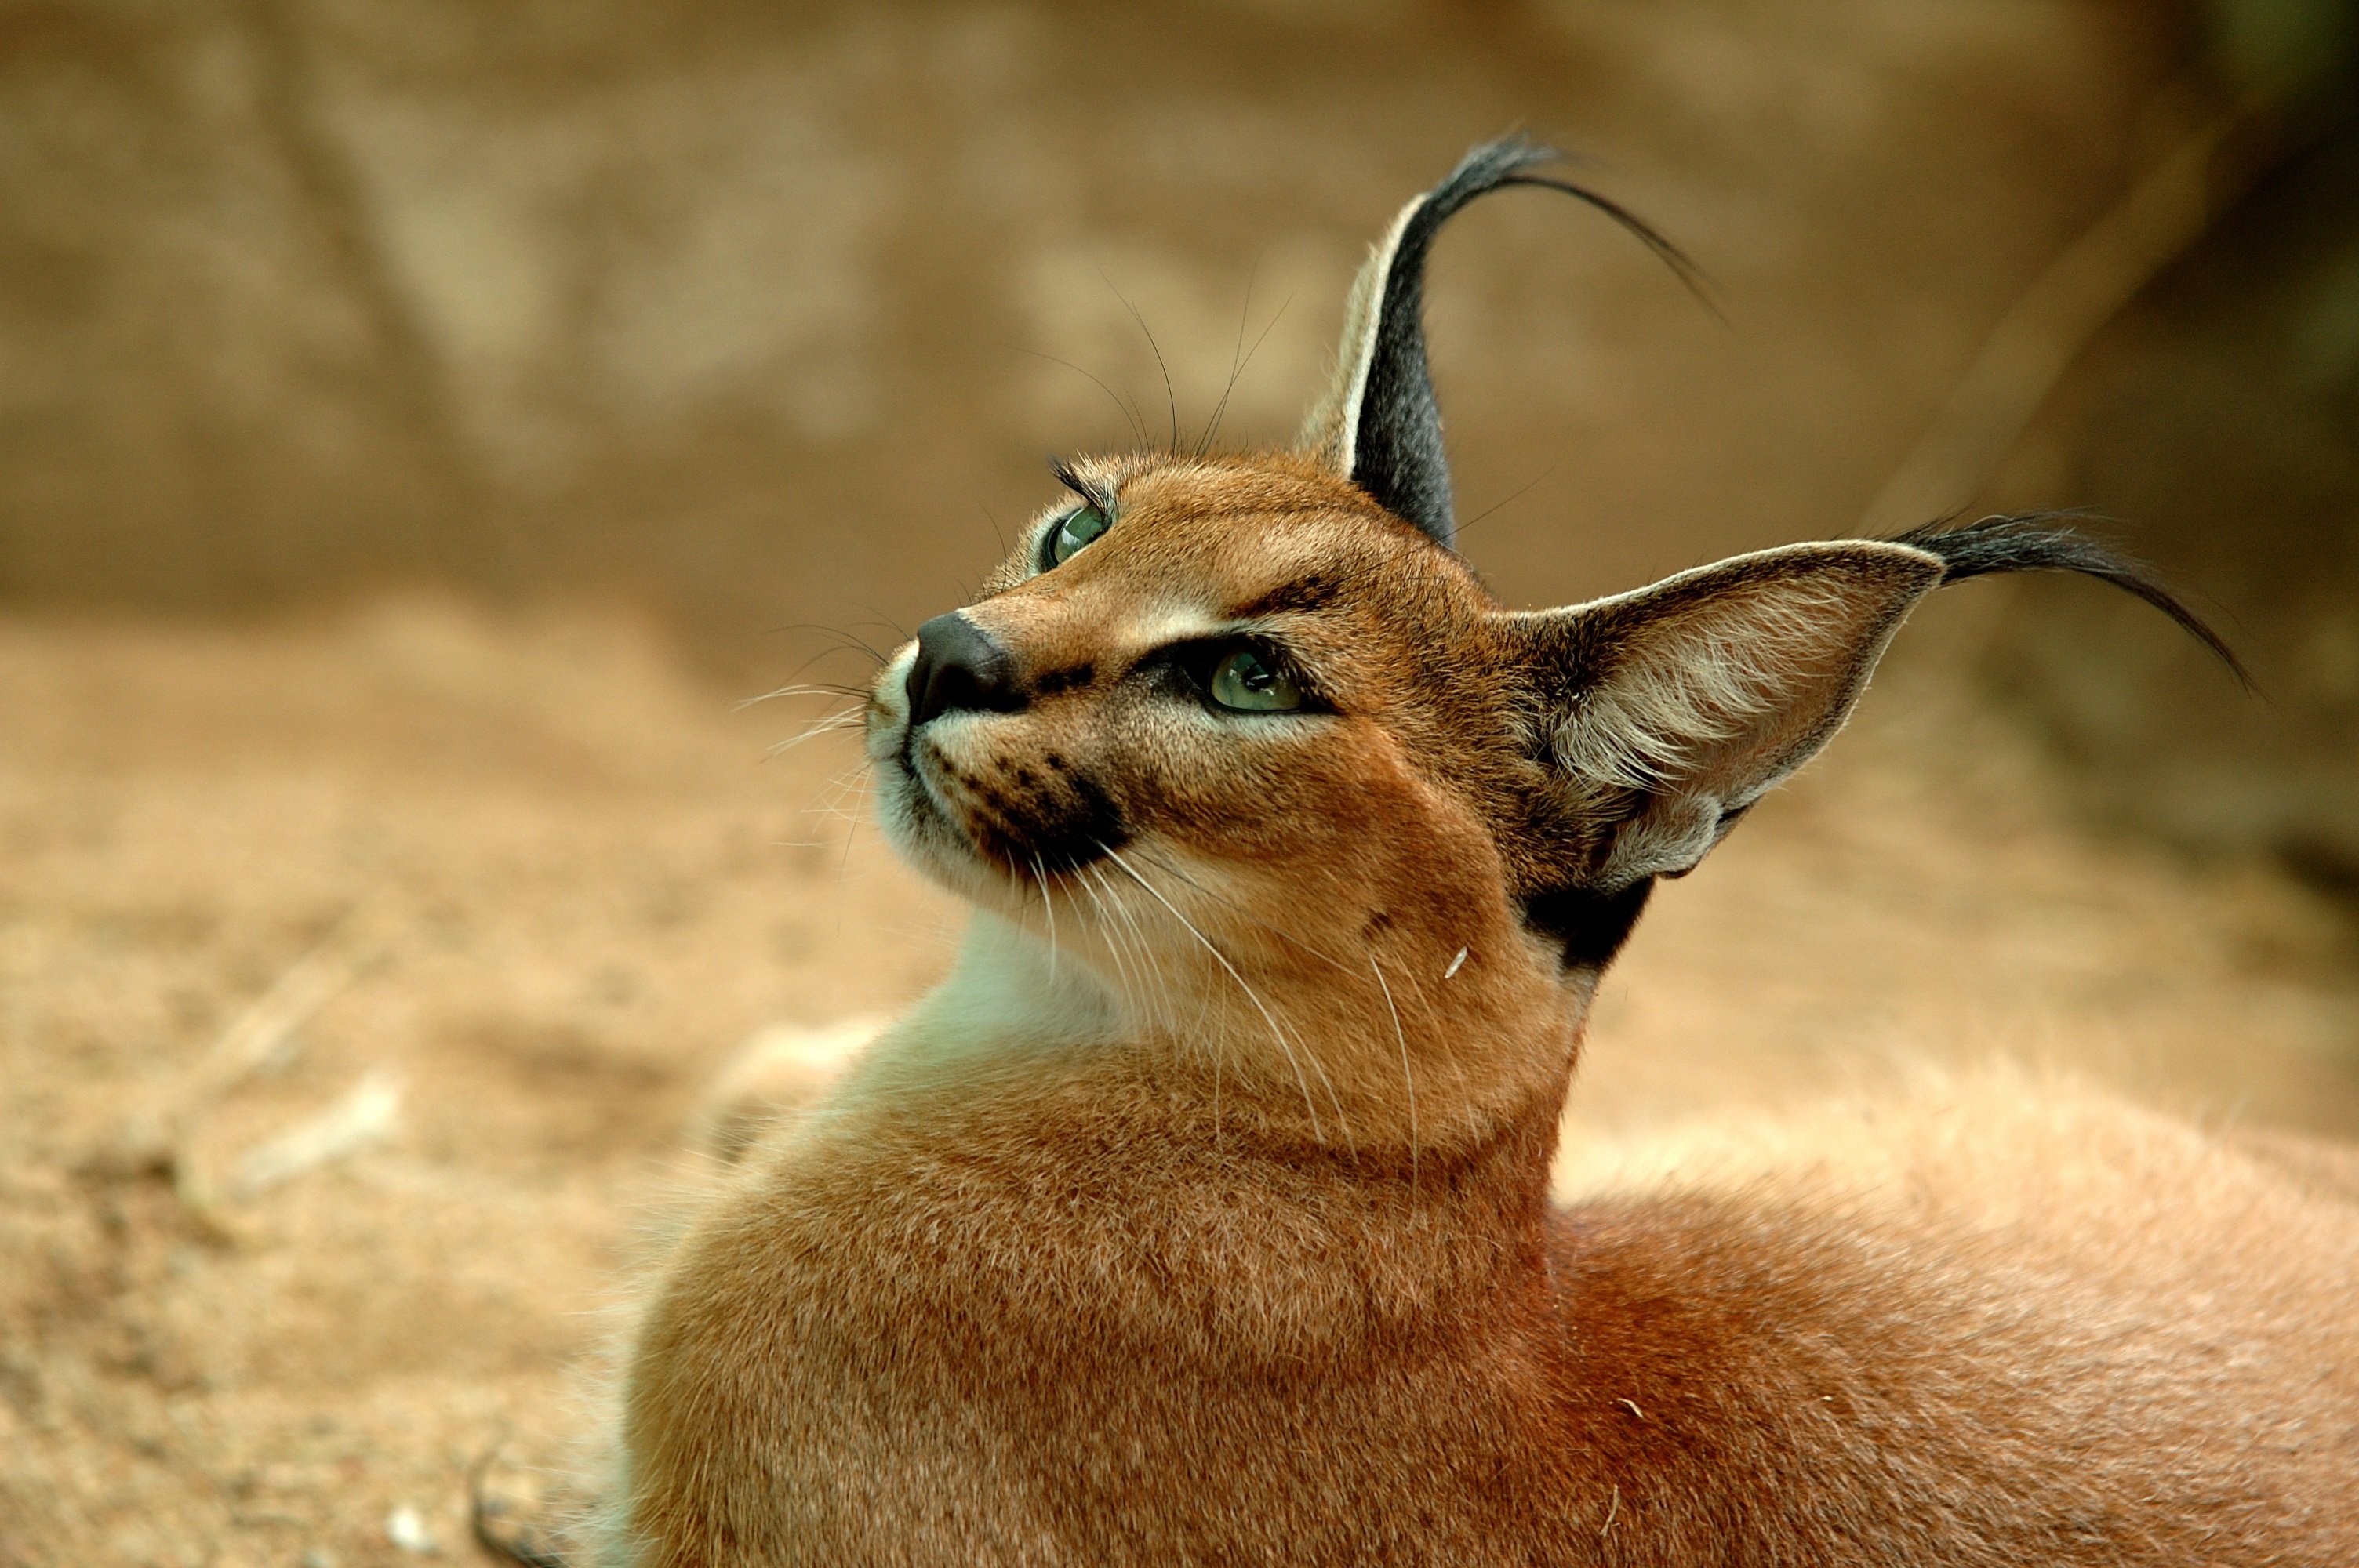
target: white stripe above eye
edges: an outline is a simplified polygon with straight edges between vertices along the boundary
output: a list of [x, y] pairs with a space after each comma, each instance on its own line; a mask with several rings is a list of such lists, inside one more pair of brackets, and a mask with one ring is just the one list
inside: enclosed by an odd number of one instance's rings
[[1139, 647], [1152, 648], [1176, 643], [1199, 640], [1235, 630], [1239, 623], [1231, 619], [1212, 614], [1199, 605], [1161, 606], [1142, 613], [1124, 628], [1126, 638]]

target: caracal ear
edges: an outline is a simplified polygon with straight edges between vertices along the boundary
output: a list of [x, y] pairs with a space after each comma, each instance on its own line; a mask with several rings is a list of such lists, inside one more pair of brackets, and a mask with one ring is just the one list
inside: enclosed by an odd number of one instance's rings
[[1885, 648], [1912, 606], [1944, 581], [1945, 561], [1932, 551], [1896, 543], [1861, 541], [1798, 545], [1737, 557], [1676, 576], [1631, 593], [1566, 610], [1506, 617], [1525, 644], [1527, 676], [1548, 729], [1548, 752], [1573, 812], [1602, 831], [1585, 883], [1609, 889], [1690, 870], [1749, 806], [1824, 746], [1848, 718]]
[[1379, 503], [1448, 547], [1454, 540], [1454, 512], [1440, 418], [1429, 369], [1422, 319], [1422, 291], [1426, 262], [1434, 238], [1448, 220], [1477, 197], [1509, 186], [1539, 186], [1567, 193], [1612, 217], [1662, 257], [1694, 287], [1687, 259], [1655, 231], [1611, 200], [1570, 182], [1527, 172], [1563, 155], [1517, 137], [1487, 143], [1472, 150], [1440, 185], [1406, 204], [1362, 268], [1350, 295], [1333, 380], [1306, 421], [1298, 443], [1302, 451], [1335, 473], [1360, 485]]
[[2106, 582], [2152, 605], [2207, 646], [2248, 689], [2250, 678], [2221, 636], [2141, 567], [2049, 514], [2035, 514], [1930, 524], [1891, 540], [1799, 544], [1725, 560], [1631, 593], [1569, 609], [1501, 618], [1518, 647], [1531, 709], [1541, 715], [1546, 754], [1555, 774], [1548, 812], [1576, 860], [1563, 887], [1593, 895], [1620, 893], [1651, 878], [1690, 871], [1753, 803], [1822, 748], [1847, 719], [1894, 632], [1917, 601], [1935, 588], [1983, 576], [2033, 571], [2071, 572]]

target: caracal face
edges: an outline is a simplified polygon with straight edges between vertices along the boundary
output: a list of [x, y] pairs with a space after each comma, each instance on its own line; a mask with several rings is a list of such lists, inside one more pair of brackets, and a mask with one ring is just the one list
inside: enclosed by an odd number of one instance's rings
[[[926, 874], [1042, 943], [1092, 1035], [1210, 1070], [1211, 1098], [1354, 1151], [1480, 1140], [1519, 1107], [1562, 1091], [1572, 1036], [1599, 972], [1631, 928], [1656, 877], [1689, 870], [1759, 792], [1832, 732], [1906, 605], [1941, 579], [1940, 557], [1904, 545], [1853, 544], [1769, 552], [1593, 605], [1532, 614], [1502, 611], [1455, 552], [1316, 461], [1280, 454], [1256, 458], [1133, 457], [1060, 468], [1068, 494], [1032, 521], [974, 603], [931, 620], [878, 676], [865, 714], [878, 816], [894, 846]], [[1749, 665], [1720, 651], [1730, 643], [1772, 650]]]
[[[1086, 966], [1148, 962], [1115, 944], [1151, 944], [1164, 969], [1188, 968], [1189, 925], [1252, 973], [1299, 960], [1343, 962], [1365, 974], [1372, 946], [1407, 972], [1437, 977], [1470, 946], [1553, 985], [1561, 968], [1546, 941], [1519, 935], [1511, 903], [1527, 872], [1502, 825], [1526, 819], [1546, 786], [1544, 716], [1512, 679], [1518, 638], [1463, 563], [1348, 484], [1298, 461], [1174, 458], [1099, 462], [1067, 470], [1074, 491], [1033, 521], [972, 605], [930, 623], [879, 676], [867, 708], [867, 747], [885, 831], [910, 862], [964, 897], [1060, 940]], [[1162, 918], [1123, 925], [1120, 913], [1142, 899], [1173, 906]]]

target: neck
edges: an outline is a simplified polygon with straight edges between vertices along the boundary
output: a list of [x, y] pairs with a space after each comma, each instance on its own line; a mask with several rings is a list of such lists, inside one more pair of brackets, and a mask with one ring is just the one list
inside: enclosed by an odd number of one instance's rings
[[[1368, 1336], [1446, 1332], [1462, 1313], [1494, 1310], [1500, 1292], [1538, 1278], [1548, 1176], [1571, 1052], [1562, 1051], [1551, 1080], [1516, 1104], [1468, 1113], [1446, 1071], [1427, 1075], [1432, 1098], [1413, 1141], [1404, 1125], [1342, 1139], [1331, 1115], [1313, 1128], [1296, 1084], [1228, 1069], [1214, 1098], [1214, 1054], [1174, 1051], [1171, 1042], [1126, 1028], [1123, 1011], [1066, 957], [1052, 977], [1039, 947], [1013, 925], [982, 915], [951, 976], [881, 1041], [836, 1099], [828, 1158], [868, 1162], [901, 1212], [927, 1212], [929, 1248], [953, 1231], [973, 1250], [948, 1277], [984, 1280], [1019, 1265], [1029, 1281], [1022, 1295], [1069, 1328], [1071, 1313], [1103, 1314], [1106, 1333], [1154, 1324], [1227, 1357], [1343, 1355]], [[1063, 1271], [1087, 1281], [1061, 1292], [1037, 1288]]]
[[1594, 977], [1536, 984], [1513, 951], [1442, 962], [1399, 951], [1361, 954], [1360, 964], [1283, 951], [1284, 968], [1242, 950], [1215, 963], [1192, 951], [1132, 957], [1132, 971], [1109, 978], [1069, 940], [1061, 954], [1022, 925], [987, 911], [976, 913], [951, 973], [880, 1040], [856, 1080], [858, 1096], [916, 1108], [1011, 1102], [1039, 1115], [1043, 1099], [1069, 1092], [1148, 1096], [1168, 1141], [1200, 1138], [1229, 1159], [1262, 1144], [1286, 1159], [1339, 1160], [1369, 1172], [1440, 1170], [1560, 1115]]

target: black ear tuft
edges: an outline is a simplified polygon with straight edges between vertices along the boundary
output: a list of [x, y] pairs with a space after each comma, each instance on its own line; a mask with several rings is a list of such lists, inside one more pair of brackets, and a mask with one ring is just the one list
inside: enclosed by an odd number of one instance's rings
[[2043, 570], [2069, 571], [2107, 581], [2160, 611], [2222, 660], [2247, 691], [2255, 687], [2250, 675], [2224, 639], [2138, 563], [2113, 551], [2098, 541], [2066, 525], [2070, 514], [1996, 514], [1962, 524], [1934, 523], [1896, 536], [1891, 542], [1928, 551], [1944, 562], [1943, 585], [1994, 573]]
[[1563, 156], [1515, 136], [1486, 144], [1472, 150], [1440, 185], [1406, 205], [1356, 281], [1334, 384], [1305, 428], [1306, 446], [1385, 506], [1447, 546], [1454, 541], [1454, 513], [1440, 418], [1430, 375], [1422, 321], [1423, 276], [1431, 243], [1444, 222], [1478, 196], [1512, 185], [1543, 186], [1565, 192], [1606, 213], [1642, 240], [1695, 289], [1694, 270], [1675, 246], [1620, 206], [1577, 185], [1526, 172]]
[[1447, 546], [1453, 542], [1455, 526], [1451, 488], [1438, 404], [1431, 385], [1422, 324], [1423, 275], [1432, 241], [1444, 222], [1473, 200], [1498, 188], [1521, 170], [1553, 160], [1554, 151], [1505, 139], [1476, 148], [1438, 186], [1412, 205], [1397, 223], [1377, 297], [1360, 396], [1349, 415], [1353, 420], [1350, 477], [1386, 507]]

